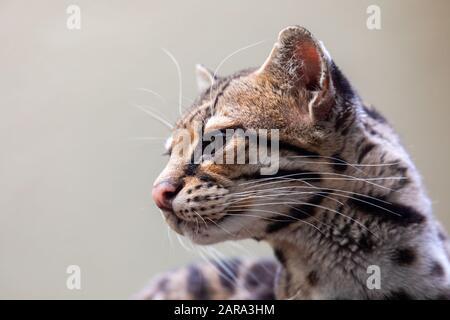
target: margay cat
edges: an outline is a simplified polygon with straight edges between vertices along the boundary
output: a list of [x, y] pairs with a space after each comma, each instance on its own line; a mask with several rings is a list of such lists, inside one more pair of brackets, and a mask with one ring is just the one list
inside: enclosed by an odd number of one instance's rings
[[[395, 132], [382, 115], [371, 107], [365, 105], [335, 64], [322, 44], [303, 28], [295, 26], [282, 30], [268, 58], [260, 68], [242, 71], [228, 77], [217, 77], [202, 66], [196, 70], [204, 90], [192, 107], [177, 123], [176, 128], [188, 129], [193, 137], [192, 150], [200, 141], [195, 137], [193, 122], [201, 122], [203, 132], [231, 128], [277, 128], [280, 133], [279, 172], [272, 177], [262, 176], [257, 165], [241, 164], [219, 164], [209, 161], [195, 164], [189, 161], [192, 155], [172, 152], [169, 162], [154, 184], [153, 196], [171, 228], [199, 244], [210, 244], [227, 240], [251, 238], [268, 242], [273, 248], [277, 260], [230, 260], [221, 265], [200, 264], [160, 275], [138, 298], [158, 299], [450, 299], [450, 267], [447, 237], [433, 216], [431, 206], [417, 171]], [[380, 286], [372, 289], [367, 283], [371, 265], [379, 268]], [[169, 153], [176, 147], [180, 140], [174, 133], [167, 143]], [[244, 142], [236, 136], [224, 149]]]

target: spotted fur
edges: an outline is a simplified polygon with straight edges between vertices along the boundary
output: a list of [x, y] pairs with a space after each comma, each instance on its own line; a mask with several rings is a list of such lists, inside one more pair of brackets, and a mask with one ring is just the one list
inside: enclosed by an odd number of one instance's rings
[[[173, 210], [163, 210], [168, 224], [177, 232], [200, 244], [251, 238], [268, 242], [273, 248], [278, 262], [240, 262], [232, 276], [234, 283], [225, 282], [220, 266], [198, 265], [165, 274], [154, 281], [141, 297], [148, 298], [224, 299], [260, 297], [259, 283], [274, 284], [263, 296], [281, 299], [441, 299], [450, 297], [450, 268], [447, 237], [433, 216], [431, 206], [418, 172], [389, 123], [378, 111], [363, 102], [322, 45], [306, 30], [300, 27], [289, 27], [282, 31], [269, 57], [260, 68], [241, 71], [229, 77], [216, 77], [201, 67], [199, 71], [204, 90], [190, 109], [176, 124], [176, 128], [188, 130], [194, 138], [192, 149], [197, 143], [195, 125], [200, 126], [202, 132], [231, 128], [280, 129], [280, 169], [275, 176], [261, 176], [260, 165], [239, 164], [218, 164], [208, 161], [197, 164], [192, 163], [192, 153], [182, 154], [175, 152], [180, 141], [175, 129], [169, 144], [170, 160], [154, 185], [167, 180], [180, 186], [172, 201]], [[375, 265], [381, 270], [381, 289], [371, 289], [367, 286], [368, 268]], [[246, 142], [237, 136], [224, 150]], [[259, 266], [265, 263], [271, 272], [262, 272]]]

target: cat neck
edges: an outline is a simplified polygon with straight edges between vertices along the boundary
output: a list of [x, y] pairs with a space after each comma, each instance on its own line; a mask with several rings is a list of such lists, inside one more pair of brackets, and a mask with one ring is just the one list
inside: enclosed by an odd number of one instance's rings
[[[365, 171], [346, 173], [357, 178], [343, 185], [337, 185], [335, 180], [326, 180], [319, 186], [321, 190], [330, 190], [315, 209], [309, 212], [309, 217], [267, 237], [281, 265], [276, 284], [276, 294], [278, 299], [380, 299], [408, 296], [408, 279], [418, 279], [415, 285], [423, 289], [423, 296], [416, 289], [414, 298], [425, 298], [449, 293], [450, 279], [450, 267], [443, 244], [438, 235], [437, 224], [432, 215], [430, 202], [422, 186], [421, 179], [407, 157], [399, 161], [400, 156], [396, 153], [389, 158], [389, 153], [383, 153], [386, 163], [396, 163], [390, 166], [367, 166]], [[372, 182], [368, 177], [379, 177], [378, 182]], [[435, 273], [431, 280], [422, 275]], [[379, 164], [381, 159], [374, 158], [372, 163]], [[402, 179], [390, 179], [400, 175]], [[344, 193], [335, 190], [348, 191]], [[366, 158], [366, 165], [370, 163]]]

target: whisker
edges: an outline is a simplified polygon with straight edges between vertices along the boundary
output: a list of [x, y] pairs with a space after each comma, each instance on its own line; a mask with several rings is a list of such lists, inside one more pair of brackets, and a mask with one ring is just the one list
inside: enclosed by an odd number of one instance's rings
[[169, 57], [175, 65], [177, 72], [178, 79], [179, 93], [179, 97], [178, 101], [179, 105], [179, 111], [180, 117], [182, 114], [182, 96], [183, 98], [182, 91], [182, 80], [181, 69], [179, 64], [177, 60], [172, 53], [168, 50], [164, 48], [161, 49], [169, 56]]
[[159, 99], [159, 100], [165, 104], [167, 104], [167, 100], [160, 94], [153, 90], [145, 88], [140, 87], [135, 89], [138, 90], [146, 92], [152, 94]]
[[[392, 177], [377, 177], [365, 178], [365, 179], [343, 174], [323, 172], [313, 172], [303, 173], [299, 172], [301, 173], [297, 173], [280, 176], [249, 181], [237, 185], [241, 186], [244, 185], [257, 184], [260, 186], [269, 185], [275, 183], [280, 183], [280, 181], [271, 181], [272, 180], [284, 180], [289, 177], [303, 175], [317, 174], [324, 175], [335, 175], [341, 178], [325, 177], [317, 177], [303, 178], [299, 178], [291, 181], [300, 181], [309, 180], [307, 181], [316, 180], [331, 180], [354, 181], [360, 181], [365, 182], [371, 185], [394, 192], [395, 190], [376, 183], [371, 182], [371, 180], [400, 180], [407, 179], [407, 177], [400, 177], [396, 176]], [[270, 181], [272, 182], [264, 182], [266, 181]]]
[[174, 248], [173, 240], [171, 234], [172, 231], [170, 227], [168, 225], [167, 228], [167, 235], [171, 248]]
[[192, 209], [193, 212], [204, 222], [205, 226], [205, 227], [209, 227], [208, 226], [205, 220], [196, 210]]
[[186, 245], [182, 239], [182, 237], [178, 234], [176, 234], [176, 236], [180, 244], [186, 251], [191, 252], [192, 252], [192, 248], [190, 248]]
[[230, 260], [221, 258], [217, 253], [219, 251], [213, 252], [213, 247], [198, 247], [203, 253], [208, 255], [216, 264], [212, 263], [210, 259], [204, 257], [206, 261], [218, 271], [221, 276], [222, 276], [230, 282], [234, 284], [238, 289], [243, 289], [243, 285], [237, 281], [237, 276], [230, 268], [229, 263], [231, 266], [232, 262]]
[[169, 123], [169, 122], [151, 111], [140, 105], [134, 105], [135, 107], [139, 109], [145, 113], [149, 115], [163, 124], [171, 130], [173, 129], [173, 125]]
[[212, 223], [217, 227], [224, 231], [230, 235], [234, 238], [236, 237], [236, 235], [232, 233], [218, 224], [213, 220], [209, 218], [206, 218], [206, 220], [210, 221]]
[[[215, 69], [213, 73], [213, 78], [216, 78], [219, 70], [225, 62], [235, 55], [241, 52], [261, 44], [265, 42], [267, 40], [262, 40], [240, 48], [234, 51], [228, 55], [223, 59], [221, 61]], [[210, 109], [212, 115], [214, 111], [212, 108], [214, 107], [211, 104]], [[210, 92], [210, 101], [212, 98], [212, 92]]]
[[[318, 227], [311, 223], [307, 221], [297, 218], [293, 217], [289, 215], [274, 211], [270, 210], [260, 209], [255, 209], [253, 208], [250, 210], [255, 211], [262, 212], [271, 213], [282, 216], [290, 218], [293, 220], [301, 222], [310, 226], [316, 229], [321, 233], [323, 234], [323, 233]], [[229, 210], [226, 211], [233, 211], [233, 209]], [[238, 210], [241, 207], [237, 207]], [[263, 217], [258, 216], [257, 217], [261, 218]], [[235, 215], [239, 215], [241, 214], [237, 214]], [[236, 211], [238, 211], [237, 209]]]
[[[383, 203], [388, 204], [393, 204], [390, 202], [385, 200], [379, 199], [375, 197], [360, 193], [340, 189], [328, 188], [322, 188], [314, 186], [313, 187], [303, 186], [289, 186], [287, 187], [279, 187], [271, 189], [255, 190], [253, 191], [271, 191], [269, 192], [277, 191], [285, 189], [290, 189], [303, 188], [308, 189], [312, 188], [320, 190], [337, 192], [341, 192], [360, 196], [370, 199], [376, 200]], [[228, 194], [228, 196], [233, 196], [233, 194]], [[356, 199], [352, 197], [348, 197], [354, 199]]]
[[370, 167], [385, 166], [389, 166], [396, 165], [401, 163], [400, 161], [392, 163], [374, 164], [368, 164], [350, 163], [342, 159], [336, 157], [319, 155], [302, 155], [300, 156], [285, 156], [288, 158], [296, 158], [294, 159], [303, 158], [315, 158], [319, 159], [321, 158], [326, 159], [333, 160], [333, 162], [323, 162], [309, 161], [311, 162], [305, 161], [299, 161], [302, 163], [307, 164], [305, 163], [312, 164], [324, 164], [336, 166], [349, 166], [356, 170], [356, 171], [360, 172], [364, 174], [368, 174], [359, 168], [360, 167]]
[[372, 234], [376, 237], [379, 238], [376, 235], [360, 222], [359, 221], [344, 214], [336, 210], [320, 205], [299, 201], [290, 201], [286, 202], [281, 202], [265, 203], [245, 205], [241, 205], [237, 208], [250, 207], [255, 207], [263, 205], [267, 206], [268, 205], [283, 205], [294, 204], [298, 204], [315, 207], [320, 208], [327, 211], [333, 212], [342, 216], [357, 224], [364, 229]]
[[[264, 194], [266, 195], [252, 195], [244, 197], [240, 199], [239, 198], [234, 201], [227, 202], [228, 205], [233, 204], [237, 202], [240, 202], [251, 199], [266, 198], [271, 198], [275, 197], [278, 198], [280, 197], [279, 193], [278, 195], [270, 195]], [[282, 195], [295, 195], [310, 194], [319, 195], [323, 197], [338, 203], [341, 205], [345, 205], [343, 203], [336, 199], [330, 197], [320, 193], [322, 192], [308, 191], [303, 191], [305, 192], [300, 192], [286, 193]]]

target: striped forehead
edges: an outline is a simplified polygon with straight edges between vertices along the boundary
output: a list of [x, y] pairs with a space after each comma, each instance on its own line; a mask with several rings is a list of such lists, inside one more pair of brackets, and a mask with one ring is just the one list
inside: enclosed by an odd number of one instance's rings
[[188, 128], [192, 126], [194, 122], [199, 123], [205, 123], [211, 116], [212, 111], [211, 110], [212, 106], [211, 103], [205, 101], [203, 104], [193, 107], [177, 122], [176, 127], [178, 129], [184, 129]]
[[193, 122], [200, 122], [204, 124], [215, 115], [217, 105], [223, 97], [228, 88], [232, 82], [248, 75], [254, 71], [254, 69], [246, 69], [227, 77], [221, 77], [217, 79], [213, 86], [198, 96], [194, 103], [186, 112], [176, 124], [176, 128], [187, 128], [191, 127]]

